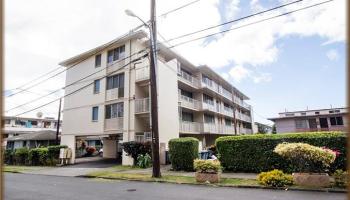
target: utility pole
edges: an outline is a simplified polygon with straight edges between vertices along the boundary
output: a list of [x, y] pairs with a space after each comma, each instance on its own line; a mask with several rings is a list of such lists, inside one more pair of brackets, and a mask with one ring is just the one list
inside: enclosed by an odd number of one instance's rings
[[156, 13], [156, 4], [155, 0], [151, 0], [150, 24], [150, 44], [151, 48], [150, 55], [150, 76], [151, 98], [151, 115], [152, 147], [152, 152], [153, 166], [152, 177], [157, 177], [157, 178], [161, 177], [160, 167], [159, 148], [159, 137], [158, 120], [158, 116], [157, 85], [156, 77], [157, 55], [157, 40], [156, 19], [155, 21]]
[[58, 116], [57, 125], [56, 129], [57, 127], [56, 132], [56, 141], [55, 141], [57, 145], [59, 144], [58, 139], [59, 131], [60, 123], [61, 109], [61, 104], [62, 98], [60, 98], [59, 105]]

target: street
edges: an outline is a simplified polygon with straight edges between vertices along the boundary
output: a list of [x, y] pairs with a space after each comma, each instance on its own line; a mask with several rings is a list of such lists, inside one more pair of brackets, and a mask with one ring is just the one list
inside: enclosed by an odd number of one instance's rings
[[282, 200], [290, 200], [301, 199], [305, 200], [312, 199], [324, 200], [329, 199], [335, 200], [342, 199], [346, 199], [346, 194], [342, 193], [310, 192], [277, 190], [255, 189], [214, 187], [159, 183], [151, 183], [128, 181], [106, 180], [69, 177], [49, 176], [41, 175], [23, 174], [5, 173], [5, 191], [4, 195], [6, 200], [17, 200], [21, 199], [32, 200], [61, 200], [68, 199], [72, 200], [91, 199], [107, 200], [114, 199], [140, 199], [145, 200], [170, 199], [206, 199], [210, 200], [231, 199], [254, 200], [252, 199], [267, 200], [275, 199]]

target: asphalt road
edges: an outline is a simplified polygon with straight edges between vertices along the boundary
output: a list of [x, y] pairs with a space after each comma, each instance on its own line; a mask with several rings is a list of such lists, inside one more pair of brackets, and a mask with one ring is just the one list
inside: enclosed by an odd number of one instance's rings
[[324, 200], [329, 199], [335, 200], [342, 199], [346, 199], [346, 195], [339, 193], [311, 192], [289, 191], [258, 189], [223, 188], [221, 187], [217, 188], [205, 186], [196, 186], [172, 184], [160, 183], [152, 183], [125, 181], [120, 181], [95, 179], [91, 179], [72, 177], [65, 177], [38, 175], [5, 173], [5, 200], [83, 200], [107, 200], [116, 199], [120, 200], [137, 199], [147, 200], [180, 199], [222, 200], [234, 199], [245, 200], [292, 200], [301, 199], [305, 200], [312, 199]]

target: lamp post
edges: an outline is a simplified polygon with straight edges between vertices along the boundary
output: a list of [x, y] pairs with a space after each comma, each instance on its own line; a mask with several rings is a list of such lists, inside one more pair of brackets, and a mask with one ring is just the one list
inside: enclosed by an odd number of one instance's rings
[[150, 75], [151, 97], [151, 121], [152, 143], [152, 154], [153, 166], [152, 177], [161, 177], [160, 169], [159, 146], [159, 141], [158, 118], [158, 113], [157, 90], [156, 75], [157, 55], [156, 46], [157, 40], [157, 36], [155, 16], [156, 16], [155, 7], [155, 0], [151, 0], [151, 9], [150, 24], [148, 24], [130, 10], [125, 10], [125, 13], [129, 16], [138, 18], [150, 31], [150, 49], [151, 47], [150, 56]]

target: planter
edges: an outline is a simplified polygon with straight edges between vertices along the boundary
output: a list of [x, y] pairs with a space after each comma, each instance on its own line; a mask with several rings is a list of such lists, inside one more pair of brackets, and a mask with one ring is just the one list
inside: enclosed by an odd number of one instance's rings
[[305, 186], [325, 187], [331, 186], [330, 185], [330, 178], [328, 174], [326, 173], [293, 173], [293, 180], [296, 185]]
[[220, 180], [220, 173], [208, 173], [196, 172], [195, 175], [196, 181], [201, 183], [205, 182], [214, 183], [218, 183]]

